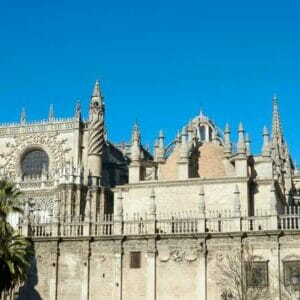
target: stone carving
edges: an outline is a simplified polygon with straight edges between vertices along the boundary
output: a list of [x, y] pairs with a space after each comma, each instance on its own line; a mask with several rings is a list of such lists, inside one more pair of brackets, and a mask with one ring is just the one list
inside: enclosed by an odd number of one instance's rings
[[89, 154], [102, 154], [105, 141], [104, 140], [104, 124], [103, 119], [99, 115], [98, 118], [94, 117], [91, 121], [89, 127], [90, 127], [89, 144], [88, 143]]
[[216, 254], [216, 259], [219, 263], [220, 262], [223, 260], [224, 256], [222, 252], [220, 251], [219, 250]]
[[171, 260], [172, 260], [175, 262], [181, 262], [184, 260], [191, 262], [196, 261], [199, 256], [200, 252], [201, 254], [201, 249], [194, 249], [187, 253], [185, 252], [187, 251], [179, 250], [174, 250], [169, 252], [165, 251], [161, 251], [159, 256], [159, 260], [162, 262], [167, 262]]
[[0, 154], [1, 160], [0, 167], [4, 169], [7, 174], [12, 177], [21, 176], [20, 164], [20, 160], [23, 152], [30, 148], [39, 147], [45, 150], [49, 156], [51, 162], [52, 172], [48, 175], [52, 176], [61, 168], [64, 162], [65, 158], [64, 154], [70, 150], [70, 148], [63, 148], [61, 141], [58, 136], [58, 132], [52, 132], [48, 133], [23, 134], [19, 134], [14, 136], [14, 141], [10, 143], [8, 149]]
[[184, 259], [190, 262], [197, 260], [198, 257], [201, 252], [201, 250], [199, 249], [196, 249], [192, 250], [190, 255], [186, 255], [185, 254]]

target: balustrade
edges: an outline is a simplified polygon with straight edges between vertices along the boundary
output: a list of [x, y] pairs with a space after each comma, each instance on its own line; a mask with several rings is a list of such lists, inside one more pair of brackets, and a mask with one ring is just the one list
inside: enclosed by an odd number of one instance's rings
[[[19, 224], [19, 228], [20, 232], [27, 232], [30, 237], [49, 237], [53, 236], [72, 237], [77, 237], [85, 235], [100, 236], [110, 236], [116, 234], [131, 235], [158, 234], [162, 235], [167, 234], [194, 234], [207, 232], [211, 233], [246, 232], [277, 230], [300, 230], [300, 208], [296, 207], [290, 207], [285, 209], [284, 214], [276, 216], [268, 215], [264, 212], [260, 212], [261, 215], [241, 217], [233, 216], [230, 211], [208, 211], [206, 216], [191, 211], [177, 212], [160, 212], [156, 215], [139, 214], [137, 213], [130, 215], [120, 216], [116, 218], [111, 214], [102, 215], [87, 221], [80, 216], [74, 217], [66, 217], [53, 219], [53, 217], [42, 218], [35, 216], [31, 216], [27, 221], [23, 219], [23, 224]], [[117, 223], [119, 231], [114, 232]], [[24, 226], [28, 226], [28, 231], [24, 230]]]

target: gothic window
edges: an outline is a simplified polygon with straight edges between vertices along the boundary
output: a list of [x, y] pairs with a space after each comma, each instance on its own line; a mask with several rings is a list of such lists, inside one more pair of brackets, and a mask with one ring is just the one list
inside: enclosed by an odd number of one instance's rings
[[293, 284], [293, 277], [297, 277], [300, 278], [300, 262], [299, 260], [295, 260], [293, 261], [287, 261], [283, 262], [284, 281], [285, 285], [288, 286], [292, 284]]
[[257, 262], [250, 262], [246, 263], [246, 274], [247, 286], [250, 287], [261, 287], [268, 286], [268, 262], [264, 261], [261, 261]]
[[130, 268], [134, 269], [141, 268], [141, 252], [130, 252]]
[[205, 126], [201, 126], [200, 129], [200, 139], [201, 141], [205, 141], [206, 139], [206, 127]]
[[43, 172], [48, 172], [49, 163], [49, 159], [47, 153], [42, 150], [38, 149], [34, 149], [26, 153], [23, 158], [21, 162], [21, 167], [23, 178], [24, 176], [35, 177], [39, 177], [41, 176]]

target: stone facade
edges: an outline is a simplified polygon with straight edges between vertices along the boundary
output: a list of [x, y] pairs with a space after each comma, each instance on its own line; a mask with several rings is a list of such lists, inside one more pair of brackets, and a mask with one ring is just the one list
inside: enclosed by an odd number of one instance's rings
[[[49, 110], [49, 120], [27, 123], [24, 110], [19, 124], [5, 124], [0, 126], [0, 172], [14, 181], [23, 192], [24, 204], [24, 216], [10, 215], [9, 220], [22, 233], [33, 239], [35, 247], [35, 258], [32, 264], [28, 281], [18, 292], [19, 299], [129, 299], [165, 300], [170, 299], [247, 299], [253, 299], [292, 299], [297, 292], [297, 286], [291, 285], [291, 274], [300, 278], [300, 211], [298, 207], [300, 194], [300, 180], [290, 155], [282, 132], [276, 96], [273, 101], [274, 108], [271, 139], [265, 127], [263, 133], [261, 154], [255, 156], [251, 153], [249, 136], [245, 134], [243, 124], [238, 125], [238, 142], [231, 141], [229, 125], [222, 131], [207, 117], [201, 113], [187, 124], [169, 145], [164, 145], [164, 133], [160, 132], [155, 142], [153, 156], [141, 143], [141, 135], [138, 124], [134, 124], [131, 143], [119, 145], [107, 140], [105, 125], [105, 107], [99, 83], [96, 82], [91, 99], [88, 120], [81, 119], [80, 103], [76, 105], [74, 117], [67, 119], [55, 119], [53, 107]], [[233, 268], [232, 262], [238, 262], [237, 278], [241, 277], [242, 283], [240, 287], [229, 284], [223, 285], [218, 277], [229, 268]], [[246, 294], [239, 298], [237, 291], [242, 286]]]

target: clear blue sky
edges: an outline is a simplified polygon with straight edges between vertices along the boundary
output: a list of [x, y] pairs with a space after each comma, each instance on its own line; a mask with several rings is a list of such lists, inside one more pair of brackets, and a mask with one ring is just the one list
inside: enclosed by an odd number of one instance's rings
[[272, 99], [274, 91], [278, 95], [283, 126], [293, 157], [300, 161], [299, 117], [300, 103], [300, 1], [240, 1], [195, 1], [159, 0], [145, 1], [76, 1], [0, 0], [0, 122], [19, 120], [21, 108], [25, 105], [28, 120], [47, 118], [50, 104], [54, 104], [55, 114], [59, 117], [72, 115], [77, 98], [81, 100], [86, 117], [89, 99], [96, 79], [100, 80], [106, 103], [106, 120], [110, 141], [120, 141], [129, 139], [133, 122], [137, 118], [141, 128], [143, 142], [152, 144], [160, 128], [164, 129], [168, 141], [175, 137], [176, 131], [202, 110], [222, 128], [228, 120], [235, 134], [239, 121], [243, 121], [246, 129], [250, 135], [254, 152], [259, 152], [261, 147], [261, 134], [263, 125], [271, 126]]

